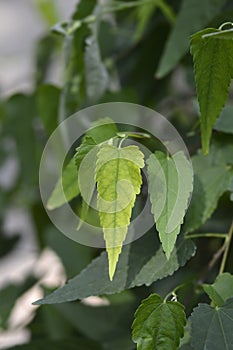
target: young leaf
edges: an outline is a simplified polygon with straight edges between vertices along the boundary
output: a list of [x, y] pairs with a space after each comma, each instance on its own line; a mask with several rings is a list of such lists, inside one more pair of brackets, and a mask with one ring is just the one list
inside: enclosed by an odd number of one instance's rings
[[204, 284], [203, 287], [204, 290], [209, 296], [212, 301], [217, 306], [222, 306], [226, 300], [233, 296], [233, 277], [231, 274], [227, 273], [222, 273], [224, 274], [219, 275], [213, 285], [208, 284]]
[[178, 302], [169, 301], [164, 303], [163, 299], [157, 294], [153, 294], [143, 301], [135, 313], [135, 319], [132, 326], [132, 339], [137, 345], [137, 350], [147, 350], [154, 349], [158, 350], [171, 349], [178, 349], [180, 339], [184, 333], [184, 327], [186, 323], [186, 318], [183, 305]]
[[62, 172], [62, 177], [58, 179], [58, 180], [52, 193], [48, 200], [47, 205], [48, 210], [52, 210], [59, 207], [65, 203], [68, 202], [77, 196], [80, 192], [78, 184], [78, 174], [74, 158], [72, 158], [70, 162], [67, 165]]
[[167, 260], [161, 248], [156, 251], [156, 240], [153, 231], [130, 244], [123, 246], [122, 252], [119, 260], [119, 264], [113, 282], [109, 280], [107, 261], [107, 254], [104, 250], [100, 256], [95, 259], [79, 274], [72, 279], [66, 284], [49, 295], [35, 303], [39, 305], [44, 304], [50, 304], [61, 303], [85, 298], [94, 295], [114, 294], [123, 290], [143, 285], [149, 286], [154, 282], [160, 279], [173, 274], [180, 266], [184, 266], [189, 259], [195, 254], [195, 246], [191, 239], [184, 239], [180, 237], [171, 255], [169, 260]]
[[169, 257], [174, 247], [177, 236], [179, 234], [181, 225], [187, 208], [189, 198], [192, 191], [192, 169], [190, 164], [182, 152], [175, 153], [172, 158], [168, 158], [163, 152], [158, 151], [151, 155], [147, 162], [148, 166], [149, 193], [152, 204], [152, 211], [155, 219], [156, 227], [159, 232], [160, 240], [167, 257]]
[[172, 70], [177, 64], [184, 54], [188, 51], [189, 45], [189, 39], [190, 35], [201, 29], [207, 25], [219, 12], [226, 2], [226, 0], [184, 0], [182, 3], [181, 9], [177, 17], [176, 22], [168, 39], [166, 43], [165, 48], [160, 61], [156, 74], [157, 77], [162, 78]]
[[207, 34], [214, 33], [219, 30], [209, 28], [194, 34], [191, 39], [191, 50], [194, 61], [195, 80], [196, 82], [197, 94], [200, 107], [201, 119], [202, 144], [203, 152], [204, 154], [208, 154], [211, 134], [214, 124], [226, 102], [231, 79], [233, 76], [233, 40], [217, 39], [213, 39], [213, 37], [205, 36]]
[[122, 245], [125, 239], [130, 221], [133, 206], [135, 202], [136, 196], [140, 191], [142, 180], [140, 169], [144, 166], [143, 153], [135, 146], [130, 146], [123, 148], [119, 148], [109, 145], [103, 145], [98, 154], [98, 158], [96, 168], [96, 176], [98, 196], [98, 207], [100, 218], [100, 223], [103, 229], [109, 261], [109, 276], [111, 281], [114, 275], [119, 255], [122, 249]]
[[215, 309], [207, 304], [199, 304], [199, 306], [195, 308], [190, 318], [191, 324], [191, 344], [194, 350], [201, 350], [205, 349], [207, 350], [232, 349], [233, 339], [233, 298], [228, 299], [224, 305]]

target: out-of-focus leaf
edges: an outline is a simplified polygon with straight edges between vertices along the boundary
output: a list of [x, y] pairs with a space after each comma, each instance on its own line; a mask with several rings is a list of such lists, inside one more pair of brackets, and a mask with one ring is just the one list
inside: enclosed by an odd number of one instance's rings
[[47, 85], [42, 85], [38, 88], [37, 93], [37, 98], [38, 112], [46, 131], [47, 131], [48, 135], [50, 135], [56, 128], [58, 124], [58, 110], [60, 94], [60, 89], [57, 87], [52, 85], [46, 84]]
[[[36, 108], [35, 97], [32, 95], [17, 94], [8, 99], [5, 104], [4, 135], [12, 137], [16, 144], [16, 151], [18, 155], [20, 164], [20, 176], [25, 187], [30, 187], [33, 185], [37, 184], [39, 161], [39, 147], [36, 138], [34, 127], [35, 118], [37, 113]], [[32, 190], [29, 194], [32, 195]]]
[[222, 132], [227, 133], [233, 134], [233, 107], [231, 106], [226, 106], [222, 111], [214, 126], [214, 129]]
[[213, 285], [208, 284], [204, 284], [203, 287], [204, 290], [208, 295], [212, 301], [217, 306], [221, 306], [231, 297], [233, 297], [233, 276], [229, 273], [224, 273], [220, 275], [219, 275]]
[[185, 223], [183, 228], [185, 232], [190, 232], [200, 227], [212, 214], [217, 207], [218, 201], [225, 191], [226, 192], [229, 188], [230, 182], [232, 177], [232, 173], [228, 166], [220, 161], [218, 164], [214, 163], [215, 156], [211, 151], [208, 157], [204, 156], [200, 153], [192, 158], [193, 167], [194, 171], [194, 189], [191, 201], [185, 219]]
[[189, 37], [194, 33], [200, 30], [208, 24], [220, 11], [226, 2], [226, 0], [183, 0], [181, 8], [176, 20], [175, 24], [167, 41], [157, 70], [156, 75], [158, 78], [162, 78], [172, 70], [183, 56], [187, 52], [189, 48]]
[[97, 101], [104, 93], [108, 85], [108, 73], [104, 64], [101, 59], [100, 49], [96, 37], [96, 35], [92, 35], [86, 39], [85, 56], [85, 69], [86, 89], [88, 98], [93, 102]]
[[233, 40], [215, 39], [216, 40], [204, 36], [218, 30], [208, 28], [193, 35], [191, 39], [191, 51], [193, 56], [194, 64], [195, 77], [198, 100], [200, 106], [201, 120], [202, 145], [203, 153], [208, 154], [211, 135], [214, 124], [226, 102], [228, 94], [230, 82], [233, 76], [233, 60], [232, 56], [233, 48]]
[[54, 51], [55, 51], [57, 45], [56, 38], [50, 34], [44, 36], [38, 41], [36, 49], [35, 58], [36, 69], [35, 70], [35, 76], [36, 84], [39, 85], [43, 83], [46, 79], [48, 73], [51, 66]]
[[173, 274], [180, 266], [184, 266], [187, 261], [195, 254], [195, 244], [189, 239], [179, 239], [168, 261], [161, 247], [158, 250], [159, 244], [153, 231], [142, 238], [137, 240], [131, 244], [123, 247], [114, 279], [111, 283], [109, 279], [108, 272], [107, 255], [105, 251], [97, 258], [90, 263], [82, 272], [71, 280], [65, 285], [43, 299], [36, 302], [36, 304], [49, 304], [60, 303], [84, 298], [93, 295], [113, 294], [136, 286], [149, 285], [155, 281]]
[[20, 235], [17, 234], [11, 237], [8, 237], [4, 235], [0, 232], [0, 260], [3, 257], [13, 249], [18, 242], [20, 238]]
[[43, 0], [34, 0], [35, 3], [41, 15], [49, 27], [53, 25], [58, 22], [59, 18], [58, 11], [56, 6], [54, 0], [48, 1], [50, 2]]
[[92, 252], [91, 248], [80, 244], [72, 240], [67, 238], [57, 230], [51, 228], [50, 230], [46, 231], [45, 236], [46, 243], [57, 253], [63, 264], [66, 271], [68, 277], [71, 277], [78, 273], [90, 262], [91, 258]]
[[65, 203], [68, 202], [77, 196], [80, 192], [78, 184], [78, 174], [74, 158], [72, 158], [65, 168], [62, 171], [62, 177], [58, 180], [52, 193], [48, 200], [47, 207], [50, 210], [52, 210], [59, 207]]
[[7, 328], [8, 323], [8, 319], [17, 299], [18, 298], [34, 285], [37, 281], [36, 279], [32, 277], [28, 277], [25, 281], [20, 284], [10, 284], [0, 290], [0, 326], [3, 328]]
[[118, 148], [110, 145], [103, 145], [98, 153], [96, 167], [96, 176], [98, 196], [97, 206], [99, 211], [100, 223], [103, 229], [104, 237], [106, 244], [106, 249], [108, 254], [109, 270], [109, 275], [111, 281], [115, 272], [116, 267], [129, 226], [133, 207], [136, 199], [136, 195], [140, 193], [142, 178], [140, 169], [144, 167], [144, 156], [137, 146], [130, 146], [122, 148]]
[[147, 299], [143, 300], [136, 312], [134, 321], [132, 327], [132, 336], [133, 340], [137, 345], [137, 350], [147, 350], [154, 349], [158, 350], [169, 349], [177, 349], [180, 343], [180, 339], [184, 333], [184, 328], [186, 321], [186, 316], [184, 310], [184, 306], [178, 302], [171, 301], [165, 302], [158, 294], [152, 294]]
[[233, 334], [232, 330], [233, 324], [233, 298], [227, 300], [223, 306], [217, 308], [213, 308], [207, 304], [199, 304], [199, 306], [195, 308], [190, 318], [191, 324], [191, 344], [194, 350], [201, 350], [205, 349], [208, 350], [231, 349], [233, 342]]
[[132, 322], [133, 315], [135, 308], [134, 303], [127, 303], [106, 306], [98, 305], [99, 306], [84, 305], [80, 303], [68, 303], [50, 306], [57, 310], [73, 325], [76, 330], [80, 332], [85, 336], [102, 344], [104, 350], [113, 349], [117, 349], [117, 345], [120, 346], [121, 342], [125, 345], [124, 349], [128, 350], [133, 348], [133, 344], [131, 340], [131, 331], [130, 327]]

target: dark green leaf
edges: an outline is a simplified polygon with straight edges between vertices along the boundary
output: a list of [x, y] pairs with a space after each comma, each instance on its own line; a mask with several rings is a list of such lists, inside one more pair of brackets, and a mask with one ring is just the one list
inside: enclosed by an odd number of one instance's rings
[[53, 228], [45, 232], [45, 238], [47, 245], [53, 249], [57, 253], [63, 264], [66, 271], [68, 277], [71, 277], [78, 273], [90, 262], [92, 249], [89, 247], [80, 244], [66, 237], [54, 228]]
[[204, 349], [209, 350], [232, 349], [233, 339], [233, 334], [232, 330], [233, 326], [233, 299], [231, 298], [221, 307], [215, 309], [207, 304], [199, 304], [199, 306], [195, 308], [190, 318], [191, 322], [191, 343], [192, 347], [196, 350], [202, 350]]
[[184, 333], [184, 328], [186, 321], [186, 317], [183, 305], [178, 302], [169, 301], [165, 303], [163, 300], [158, 294], [153, 294], [143, 301], [135, 313], [135, 319], [132, 327], [133, 331], [132, 336], [133, 340], [137, 345], [137, 350], [149, 350], [153, 349], [160, 350], [171, 349], [175, 350], [179, 347], [180, 339]]
[[[114, 280], [110, 282], [108, 274], [108, 265], [106, 252], [104, 252], [97, 258], [85, 269], [78, 275], [72, 279], [65, 285], [48, 296], [41, 300], [36, 302], [36, 304], [49, 304], [58, 303], [80, 299], [93, 295], [112, 294], [131, 288], [145, 284], [149, 285], [155, 281], [162, 278], [173, 274], [179, 267], [184, 265], [195, 253], [195, 246], [191, 240], [180, 239], [177, 243], [176, 247], [168, 261], [161, 248], [156, 251], [156, 238], [153, 232], [137, 240], [130, 245], [124, 245]], [[157, 247], [160, 245], [157, 240]]]
[[222, 306], [226, 300], [233, 296], [233, 277], [231, 274], [227, 273], [222, 273], [224, 274], [219, 275], [213, 285], [208, 284], [204, 284], [203, 287], [204, 290], [209, 296], [212, 301], [217, 306]]
[[174, 68], [182, 57], [188, 50], [189, 46], [189, 36], [196, 32], [200, 30], [208, 24], [220, 11], [226, 2], [226, 0], [184, 0], [182, 3], [181, 9], [177, 17], [176, 22], [168, 39], [166, 43], [165, 48], [160, 61], [159, 66], [156, 73], [157, 77], [162, 78]]
[[60, 89], [52, 85], [46, 84], [48, 85], [42, 85], [38, 88], [37, 93], [37, 100], [39, 117], [40, 117], [46, 130], [49, 136], [53, 131], [54, 131], [58, 124], [58, 110], [60, 94]]
[[212, 29], [206, 29], [193, 35], [191, 39], [191, 50], [193, 55], [195, 76], [198, 100], [200, 105], [201, 121], [202, 143], [203, 153], [207, 154], [209, 150], [209, 144], [213, 127], [221, 111], [225, 104], [227, 99], [230, 82], [233, 75], [233, 40], [228, 40], [212, 39], [209, 37], [202, 37], [206, 34], [211, 33], [218, 30]]
[[[220, 197], [228, 190], [232, 175], [226, 164], [219, 162], [221, 163], [213, 164], [215, 160], [215, 153], [211, 152], [208, 157], [199, 154], [193, 157], [192, 158], [194, 173], [194, 189], [190, 205], [186, 215], [184, 227], [184, 232], [190, 232], [200, 227], [212, 214], [216, 208]], [[221, 159], [221, 154], [225, 154], [219, 148], [219, 159]]]

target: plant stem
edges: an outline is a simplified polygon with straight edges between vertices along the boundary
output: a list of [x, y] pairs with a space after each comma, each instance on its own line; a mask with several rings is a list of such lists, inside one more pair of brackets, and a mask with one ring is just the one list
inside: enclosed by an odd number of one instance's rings
[[168, 301], [166, 300], [171, 296], [176, 297], [176, 292], [180, 289], [186, 286], [186, 284], [184, 283], [180, 285], [179, 285], [166, 295], [164, 299], [164, 302]]
[[229, 251], [232, 238], [233, 232], [233, 220], [232, 223], [228, 233], [226, 237], [225, 236], [224, 248], [224, 252], [220, 267], [219, 274], [219, 275], [223, 273], [224, 272], [227, 259]]
[[220, 233], [200, 233], [198, 234], [199, 233], [195, 234], [188, 235], [185, 237], [186, 239], [199, 238], [218, 238], [227, 239], [225, 238], [229, 235], [228, 234]]

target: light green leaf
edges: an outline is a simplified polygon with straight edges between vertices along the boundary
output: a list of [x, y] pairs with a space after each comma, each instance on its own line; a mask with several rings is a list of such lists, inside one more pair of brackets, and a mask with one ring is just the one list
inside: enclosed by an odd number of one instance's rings
[[163, 152], [158, 151], [151, 155], [147, 162], [148, 166], [148, 171], [149, 191], [152, 204], [152, 211], [155, 219], [156, 227], [159, 233], [160, 240], [167, 257], [169, 257], [174, 247], [177, 236], [179, 234], [181, 226], [192, 190], [192, 183], [193, 177], [191, 165], [181, 151], [173, 155], [172, 158], [167, 157]]
[[177, 350], [181, 339], [184, 333], [184, 327], [186, 323], [186, 318], [183, 305], [178, 302], [169, 301], [165, 303], [163, 300], [158, 294], [153, 294], [143, 301], [135, 313], [135, 319], [132, 326], [132, 339], [137, 345], [137, 350], [149, 350], [154, 349], [159, 350], [170, 349]]
[[215, 39], [208, 37], [202, 37], [206, 34], [215, 32], [218, 30], [209, 28], [195, 34], [191, 37], [191, 51], [193, 56], [196, 86], [198, 99], [200, 107], [201, 119], [202, 145], [203, 153], [207, 154], [209, 150], [209, 145], [213, 126], [226, 102], [230, 83], [233, 76], [233, 40]]
[[[79, 184], [82, 183], [81, 189], [81, 193], [83, 198], [78, 229], [79, 229], [88, 216], [90, 209], [90, 204], [92, 200], [94, 194], [95, 186], [95, 171], [97, 158], [97, 154], [100, 148], [95, 146], [115, 136], [117, 132], [117, 128], [115, 124], [110, 118], [102, 118], [91, 124], [93, 126], [87, 130], [86, 134], [81, 144], [77, 149], [77, 153], [75, 155], [75, 160], [78, 172], [79, 172]], [[87, 158], [84, 157], [88, 154]]]
[[133, 206], [135, 202], [136, 196], [140, 191], [142, 180], [140, 168], [144, 167], [143, 154], [137, 146], [130, 146], [122, 148], [118, 148], [110, 145], [105, 145], [99, 150], [96, 168], [96, 176], [98, 196], [98, 207], [100, 218], [100, 223], [103, 229], [109, 263], [109, 276], [112, 281], [115, 271], [117, 262], [122, 249], [122, 245], [125, 239], [130, 221]]
[[226, 106], [222, 111], [214, 126], [214, 129], [222, 132], [227, 133], [233, 134], [233, 106]]
[[123, 290], [143, 285], [150, 285], [154, 282], [160, 279], [173, 274], [180, 266], [184, 266], [189, 259], [195, 254], [195, 246], [191, 239], [183, 239], [182, 235], [176, 244], [176, 248], [172, 253], [168, 261], [161, 247], [158, 249], [159, 243], [153, 232], [151, 232], [130, 244], [123, 246], [115, 276], [112, 282], [109, 279], [107, 259], [107, 253], [103, 252], [100, 256], [93, 260], [80, 274], [76, 276], [63, 286], [44, 298], [36, 302], [36, 304], [50, 304], [61, 303], [78, 299], [82, 299], [92, 295], [114, 294]]
[[52, 210], [59, 207], [65, 203], [68, 202], [77, 196], [80, 192], [78, 184], [78, 174], [74, 158], [72, 158], [62, 172], [62, 177], [58, 180], [52, 193], [48, 200], [47, 207], [50, 210]]
[[195, 308], [190, 318], [191, 322], [191, 344], [194, 350], [202, 350], [204, 349], [209, 350], [232, 349], [233, 339], [233, 298], [231, 298], [221, 307], [215, 309], [207, 304], [199, 304], [199, 306]]
[[229, 273], [222, 273], [224, 274], [219, 275], [213, 285], [208, 284], [204, 284], [203, 287], [204, 290], [209, 296], [212, 301], [217, 306], [222, 306], [226, 300], [233, 296], [233, 276]]
[[226, 2], [226, 0], [183, 0], [182, 4], [181, 9], [177, 17], [176, 22], [170, 35], [166, 43], [165, 48], [160, 61], [156, 74], [157, 77], [162, 78], [172, 70], [183, 56], [188, 51], [189, 47], [189, 36], [196, 32], [200, 30], [207, 25], [219, 13]]

